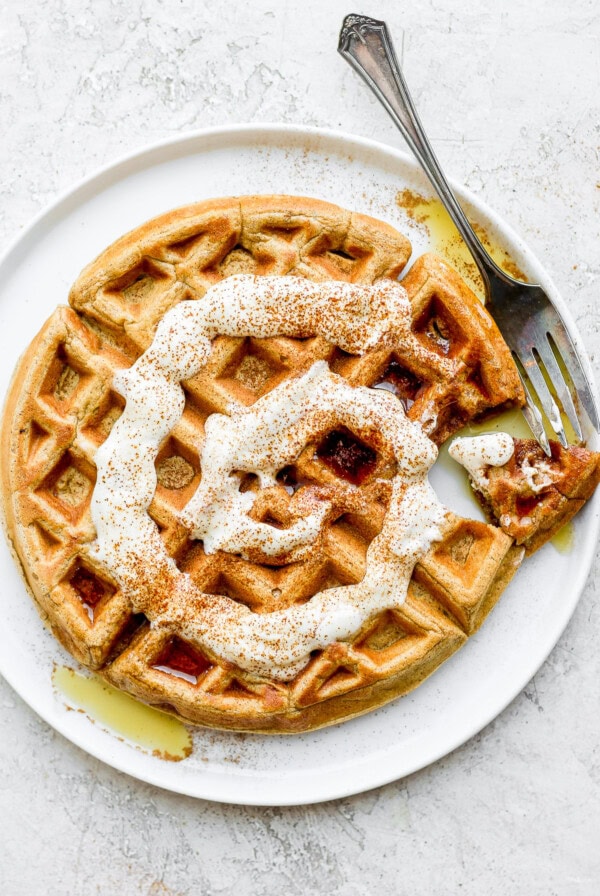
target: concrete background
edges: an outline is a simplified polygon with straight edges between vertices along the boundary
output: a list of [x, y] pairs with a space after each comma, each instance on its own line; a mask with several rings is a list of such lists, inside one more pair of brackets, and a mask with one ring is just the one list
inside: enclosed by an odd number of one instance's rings
[[[343, 14], [359, 10], [388, 21], [424, 122], [447, 172], [486, 199], [531, 245], [565, 295], [596, 364], [600, 348], [598, 293], [600, 278], [600, 9], [594, 0], [510, 2], [373, 2], [361, 10], [341, 2], [257, 0], [247, 7], [208, 0], [50, 0], [0, 3], [0, 240], [4, 244], [61, 190], [127, 150], [192, 128], [238, 122], [286, 122], [337, 127], [399, 146], [402, 138], [334, 50]], [[426, 770], [370, 793], [322, 805], [291, 809], [251, 809], [211, 804], [166, 793], [119, 774], [78, 750], [41, 722], [4, 682], [0, 683], [0, 891], [4, 896], [122, 894], [152, 896], [310, 894], [350, 896], [372, 892], [402, 894], [597, 894], [600, 890], [599, 607], [595, 596], [599, 558], [567, 632], [533, 681], [495, 722], [462, 748]]]

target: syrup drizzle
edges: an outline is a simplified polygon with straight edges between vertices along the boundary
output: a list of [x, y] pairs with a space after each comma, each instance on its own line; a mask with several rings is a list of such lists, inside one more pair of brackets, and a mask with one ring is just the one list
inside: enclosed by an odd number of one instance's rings
[[378, 380], [373, 384], [373, 388], [379, 389], [383, 389], [392, 393], [402, 402], [405, 410], [409, 410], [417, 398], [420, 391], [424, 384], [418, 380], [416, 376], [401, 365], [396, 359], [392, 359]]
[[377, 461], [377, 454], [367, 445], [358, 439], [348, 430], [344, 428], [332, 431], [328, 433], [317, 448], [316, 454], [319, 459], [341, 478], [345, 479], [355, 485], [360, 485], [375, 468]]
[[298, 476], [298, 472], [293, 465], [287, 465], [280, 470], [276, 477], [277, 481], [282, 484], [286, 491], [290, 496], [294, 494], [306, 483]]
[[[467, 247], [444, 207], [437, 198], [427, 197], [409, 190], [398, 192], [396, 199], [398, 206], [411, 219], [427, 231], [430, 248], [445, 256], [451, 265], [456, 268], [482, 302], [484, 299], [484, 290], [482, 281], [472, 257]], [[473, 226], [486, 249], [497, 264], [512, 276], [522, 280], [528, 279], [515, 261], [499, 243], [495, 237], [474, 220]]]
[[154, 662], [152, 667], [160, 671], [183, 678], [191, 683], [196, 684], [201, 675], [211, 667], [212, 663], [202, 654], [186, 642], [178, 638], [173, 638], [163, 649]]
[[114, 590], [105, 585], [93, 574], [82, 567], [78, 567], [70, 580], [70, 584], [77, 594], [92, 623], [94, 622], [97, 607], [104, 597], [110, 593], [114, 592]]
[[56, 690], [69, 701], [68, 708], [72, 702], [93, 721], [99, 723], [104, 728], [159, 758], [171, 761], [181, 761], [191, 754], [193, 746], [190, 732], [178, 719], [139, 701], [124, 692], [113, 687], [96, 675], [81, 675], [71, 668], [61, 665], [54, 668], [52, 675], [52, 682]]

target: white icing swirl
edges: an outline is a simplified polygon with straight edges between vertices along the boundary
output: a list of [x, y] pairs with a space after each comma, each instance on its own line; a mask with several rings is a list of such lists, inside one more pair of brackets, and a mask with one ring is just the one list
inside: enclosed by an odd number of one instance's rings
[[313, 543], [319, 534], [332, 503], [325, 500], [308, 516], [285, 529], [275, 529], [270, 525], [255, 521], [248, 515], [257, 493], [239, 491], [239, 478], [231, 474], [235, 471], [256, 473], [263, 488], [275, 485], [277, 471], [294, 461], [311, 438], [342, 423], [357, 431], [370, 431], [372, 438], [383, 439], [394, 454], [400, 476], [405, 480], [423, 476], [435, 458], [435, 447], [404, 414], [398, 414], [398, 403], [394, 398], [363, 387], [352, 387], [345, 379], [330, 372], [326, 361], [315, 362], [304, 376], [286, 382], [251, 406], [229, 417], [215, 413], [207, 420], [206, 439], [201, 452], [202, 481], [180, 517], [196, 538], [203, 539], [205, 551], [211, 553], [220, 550], [247, 556], [250, 548], [259, 548], [268, 557], [293, 552], [286, 561], [302, 559], [306, 551], [294, 549]]
[[503, 432], [497, 432], [474, 437], [461, 437], [454, 439], [449, 449], [450, 456], [463, 466], [476, 487], [481, 490], [485, 488], [488, 482], [485, 472], [487, 466], [500, 467], [507, 463], [514, 453], [514, 442], [512, 436]]
[[208, 359], [212, 339], [219, 334], [235, 336], [323, 336], [352, 354], [377, 346], [392, 345], [410, 336], [410, 307], [403, 288], [387, 280], [369, 288], [337, 283], [315, 283], [295, 278], [258, 278], [240, 275], [218, 283], [199, 301], [181, 303], [163, 317], [151, 346], [132, 367], [115, 377], [115, 385], [127, 398], [125, 410], [96, 456], [98, 474], [91, 505], [97, 538], [92, 552], [115, 576], [136, 610], [209, 652], [254, 673], [287, 681], [305, 666], [311, 651], [351, 636], [375, 613], [403, 604], [414, 565], [440, 535], [445, 513], [425, 477], [438, 452], [416, 424], [411, 423], [394, 397], [364, 388], [354, 388], [327, 369], [325, 362], [317, 363], [301, 378], [284, 383], [246, 410], [237, 410], [230, 419], [218, 414], [208, 419], [202, 457], [202, 483], [181, 517], [205, 542], [207, 550], [225, 549], [244, 552], [254, 545], [267, 553], [301, 549], [316, 538], [329, 509], [327, 501], [286, 530], [275, 530], [249, 519], [253, 497], [239, 492], [239, 479], [230, 475], [233, 470], [257, 473], [263, 485], [271, 484], [280, 466], [293, 460], [311, 435], [329, 430], [343, 419], [361, 432], [377, 431], [396, 459], [398, 470], [392, 481], [390, 506], [381, 532], [368, 547], [366, 573], [361, 583], [329, 589], [314, 595], [308, 603], [261, 615], [226, 597], [203, 593], [169, 556], [154, 523], [147, 514], [156, 486], [155, 460], [160, 446], [182, 414], [185, 400], [180, 382], [198, 372]]

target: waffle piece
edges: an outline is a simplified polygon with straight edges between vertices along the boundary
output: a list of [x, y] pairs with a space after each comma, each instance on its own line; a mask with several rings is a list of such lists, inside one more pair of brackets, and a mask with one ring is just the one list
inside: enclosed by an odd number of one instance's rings
[[504, 466], [487, 466], [483, 469], [484, 481], [472, 485], [476, 494], [491, 519], [495, 522], [520, 545], [524, 546], [529, 556], [555, 535], [582, 507], [591, 496], [600, 481], [600, 454], [578, 446], [563, 448], [557, 441], [551, 441], [551, 458], [547, 457], [537, 442], [532, 439], [514, 439], [514, 454]]
[[[449, 516], [444, 537], [417, 567], [403, 608], [380, 614], [351, 640], [317, 652], [298, 676], [287, 684], [258, 678], [206, 655], [180, 638], [176, 629], [152, 629], [149, 619], [133, 613], [128, 598], [89, 552], [95, 535], [90, 516], [90, 500], [95, 481], [94, 455], [125, 405], [112, 386], [114, 373], [131, 364], [148, 345], [164, 312], [183, 299], [200, 299], [208, 286], [231, 273], [285, 274], [368, 283], [382, 276], [395, 278], [406, 262], [411, 247], [388, 226], [317, 201], [285, 197], [254, 197], [205, 203], [165, 215], [118, 241], [84, 271], [71, 292], [71, 308], [59, 308], [27, 350], [15, 375], [5, 408], [2, 447], [2, 487], [9, 534], [31, 589], [58, 638], [77, 659], [135, 695], [198, 723], [226, 728], [269, 732], [310, 730], [367, 711], [415, 687], [478, 627], [518, 566], [523, 551], [495, 527]], [[386, 505], [387, 458], [342, 430], [306, 447], [293, 466], [282, 471], [278, 486], [262, 492], [253, 512], [284, 526], [296, 493], [308, 482], [324, 487], [347, 482], [350, 464], [362, 497], [355, 510], [332, 519], [318, 550], [304, 561], [274, 567], [223, 553], [207, 555], [177, 518], [200, 480], [197, 446], [208, 414], [246, 405], [322, 357], [353, 384], [379, 385], [393, 363], [420, 380], [421, 393], [409, 410], [414, 419], [436, 394], [450, 407], [456, 378], [472, 379], [474, 399], [460, 405], [462, 415], [521, 397], [517, 386], [511, 390], [512, 362], [504, 347], [486, 355], [481, 344], [481, 319], [494, 340], [496, 332], [479, 304], [459, 310], [460, 280], [430, 255], [415, 265], [405, 282], [415, 309], [416, 348], [409, 358], [400, 346], [391, 354], [352, 358], [319, 338], [217, 339], [203, 373], [185, 383], [186, 405], [183, 416], [163, 445], [156, 460], [158, 483], [149, 512], [177, 566], [209, 593], [224, 594], [261, 613], [307, 601], [318, 590], [361, 580], [367, 546], [381, 527]], [[439, 342], [440, 325], [428, 325], [428, 308], [447, 321], [452, 309], [460, 322]], [[456, 424], [449, 412], [430, 429], [439, 438]], [[493, 393], [494, 371], [504, 357], [508, 365], [496, 378], [502, 387]], [[340, 443], [348, 449], [340, 466]], [[467, 328], [475, 337], [467, 346]]]
[[408, 415], [421, 422], [430, 437], [439, 445], [467, 422], [491, 409], [497, 410], [525, 403], [522, 388], [511, 354], [493, 320], [456, 272], [443, 260], [432, 254], [426, 254], [417, 261], [403, 281], [413, 308], [414, 331], [423, 344], [438, 354], [438, 365], [414, 372], [425, 388], [416, 392], [414, 405]]

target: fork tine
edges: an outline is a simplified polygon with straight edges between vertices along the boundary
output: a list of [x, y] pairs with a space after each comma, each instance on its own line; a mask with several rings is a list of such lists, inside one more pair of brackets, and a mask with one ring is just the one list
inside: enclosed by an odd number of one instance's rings
[[548, 457], [551, 457], [551, 451], [548, 439], [545, 430], [541, 414], [535, 403], [525, 380], [518, 369], [518, 373], [526, 398], [526, 404], [521, 410], [534, 436]]
[[543, 340], [534, 347], [546, 369], [549, 378], [562, 404], [565, 413], [568, 418], [579, 441], [583, 441], [583, 436], [575, 407], [573, 403], [569, 389], [557, 362], [551, 346], [548, 341]]
[[558, 407], [555, 402], [550, 393], [538, 363], [531, 351], [518, 353], [518, 358], [534, 388], [540, 402], [552, 427], [563, 447], [568, 447], [568, 441], [563, 426]]
[[564, 326], [556, 326], [547, 334], [549, 338], [555, 345], [564, 365], [572, 380], [576, 390], [578, 398], [586, 412], [592, 425], [596, 431], [600, 431], [600, 422], [596, 405], [591, 386], [586, 373], [581, 363], [578, 352], [572, 342], [567, 330]]

